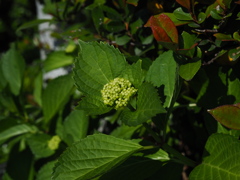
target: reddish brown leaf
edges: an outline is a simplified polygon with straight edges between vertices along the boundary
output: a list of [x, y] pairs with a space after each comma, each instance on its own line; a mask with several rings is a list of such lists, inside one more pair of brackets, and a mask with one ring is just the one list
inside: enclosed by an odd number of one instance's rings
[[225, 105], [217, 107], [213, 109], [207, 111], [215, 118], [215, 119], [225, 126], [229, 128], [234, 129], [240, 130], [240, 104], [238, 103], [239, 104], [229, 105]]
[[146, 22], [145, 27], [151, 27], [154, 37], [157, 41], [165, 42], [169, 42], [178, 43], [178, 33], [176, 27], [173, 22], [168, 16], [163, 13], [158, 15], [152, 16], [151, 16], [147, 23]]
[[191, 11], [191, 5], [190, 0], [176, 0], [176, 2], [180, 4], [182, 6], [186, 8], [190, 11]]

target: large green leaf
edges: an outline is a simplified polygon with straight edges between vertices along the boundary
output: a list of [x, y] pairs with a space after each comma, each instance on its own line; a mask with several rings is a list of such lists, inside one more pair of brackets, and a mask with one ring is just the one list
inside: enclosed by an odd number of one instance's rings
[[101, 96], [100, 91], [103, 87], [106, 84], [121, 74], [124, 69], [126, 65], [126, 61], [124, 56], [116, 49], [114, 47], [102, 42], [99, 43], [95, 42], [87, 43], [79, 41], [80, 46], [80, 50], [79, 57], [75, 60], [74, 77], [75, 83], [79, 90], [84, 93], [89, 94], [96, 96]]
[[36, 178], [36, 180], [50, 180], [52, 175], [53, 167], [54, 169], [54, 165], [56, 162], [54, 161], [50, 161], [52, 162], [49, 162], [42, 167], [41, 168], [38, 172]]
[[207, 111], [215, 118], [215, 119], [225, 126], [229, 128], [234, 129], [240, 130], [240, 119], [239, 121], [240, 113], [240, 104], [236, 104], [234, 105], [225, 105], [217, 107], [213, 109]]
[[48, 84], [47, 88], [43, 91], [42, 102], [43, 111], [45, 123], [49, 123], [48, 122], [58, 111], [66, 102], [70, 95], [72, 91], [73, 87], [73, 81], [71, 75], [64, 75], [66, 76], [61, 76], [53, 80]]
[[122, 113], [120, 117], [121, 120], [127, 125], [131, 126], [135, 126], [147, 121], [148, 120], [155, 116], [156, 114], [161, 113], [165, 113], [166, 111], [163, 107], [162, 105], [156, 89], [150, 84], [148, 83], [143, 83], [141, 87], [138, 90], [137, 104], [137, 108], [136, 111], [130, 111], [129, 109], [125, 109]]
[[164, 163], [162, 163], [169, 160], [168, 154], [164, 151], [161, 149], [156, 152], [152, 154], [142, 155], [140, 152], [139, 156], [133, 156], [131, 157], [122, 164], [108, 173], [103, 175], [99, 180], [131, 180], [135, 179], [140, 180], [144, 180], [146, 179], [161, 168]]
[[25, 66], [25, 61], [21, 55], [15, 48], [16, 47], [12, 46], [11, 49], [6, 52], [7, 53], [3, 55], [2, 60], [2, 71], [5, 78], [9, 84], [11, 91], [14, 95], [19, 95], [22, 84], [22, 80], [24, 72]]
[[5, 140], [14, 136], [20, 135], [26, 133], [35, 133], [37, 130], [35, 126], [31, 126], [26, 124], [20, 124], [9, 128], [4, 131], [3, 130], [0, 134], [0, 141], [1, 141]]
[[209, 138], [205, 146], [205, 149], [209, 155], [204, 158], [202, 163], [193, 170], [190, 175], [190, 180], [214, 180], [216, 179], [221, 180], [225, 180], [227, 179], [232, 180], [236, 180], [240, 179], [240, 141], [234, 137], [229, 135], [221, 134], [214, 134], [209, 137]]
[[44, 68], [46, 72], [50, 71], [54, 69], [69, 65], [71, 65], [73, 62], [73, 57], [71, 55], [67, 55], [64, 51], [56, 51], [48, 55], [47, 59], [44, 62]]
[[116, 138], [112, 136], [101, 134], [95, 134], [79, 141], [75, 143], [66, 150], [58, 160], [58, 162], [54, 168], [53, 177], [54, 180], [59, 180], [63, 179], [64, 180], [68, 179], [77, 180], [86, 180], [91, 179], [104, 173], [105, 173], [117, 165], [121, 163], [131, 156], [135, 152], [141, 149], [143, 147], [138, 144], [131, 141]]
[[148, 72], [146, 76], [146, 80], [149, 82], [153, 83], [153, 85], [159, 87], [162, 85], [164, 85], [164, 94], [166, 97], [165, 104], [164, 102], [164, 107], [169, 107], [174, 94], [175, 85], [176, 79], [176, 75], [177, 65], [174, 59], [173, 51], [167, 51], [162, 54], [154, 61], [150, 67]]
[[85, 111], [79, 110], [74, 110], [76, 111], [72, 111], [69, 116], [65, 120], [63, 125], [64, 139], [67, 144], [70, 145], [78, 140], [82, 139], [87, 135], [88, 127], [88, 123], [89, 119]]

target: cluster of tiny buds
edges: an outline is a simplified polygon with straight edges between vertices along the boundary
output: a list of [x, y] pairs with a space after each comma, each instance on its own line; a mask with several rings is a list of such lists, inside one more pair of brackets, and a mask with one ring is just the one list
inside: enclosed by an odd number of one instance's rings
[[127, 104], [131, 96], [135, 94], [137, 91], [132, 85], [130, 81], [123, 78], [115, 78], [115, 79], [105, 85], [101, 91], [102, 96], [103, 98], [104, 104], [111, 106], [116, 106], [113, 108], [118, 109], [121, 107], [127, 106]]

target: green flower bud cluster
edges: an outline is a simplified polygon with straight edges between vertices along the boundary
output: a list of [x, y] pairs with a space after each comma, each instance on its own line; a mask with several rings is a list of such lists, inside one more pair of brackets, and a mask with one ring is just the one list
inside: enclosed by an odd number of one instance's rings
[[54, 136], [48, 141], [48, 145], [49, 149], [54, 150], [58, 149], [59, 145], [59, 144], [61, 141], [60, 137], [56, 135]]
[[115, 109], [126, 106], [131, 96], [135, 94], [137, 91], [132, 85], [130, 81], [123, 78], [115, 78], [115, 79], [105, 85], [101, 91], [104, 103], [105, 104], [111, 106], [115, 106]]

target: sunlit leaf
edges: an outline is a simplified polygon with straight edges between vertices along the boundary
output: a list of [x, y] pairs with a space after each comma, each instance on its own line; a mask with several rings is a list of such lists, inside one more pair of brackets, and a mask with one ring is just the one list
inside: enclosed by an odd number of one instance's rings
[[136, 111], [131, 111], [128, 109], [124, 110], [121, 115], [120, 118], [125, 124], [131, 126], [135, 126], [143, 123], [155, 116], [156, 114], [161, 113], [165, 113], [166, 111], [163, 107], [162, 105], [159, 97], [156, 90], [151, 84], [147, 83], [143, 83], [141, 87], [138, 89], [137, 106], [136, 104], [137, 108]]
[[183, 79], [187, 80], [191, 80], [200, 68], [201, 66], [201, 62], [200, 60], [195, 62], [185, 64], [180, 66], [179, 70], [179, 74]]
[[213, 109], [207, 111], [215, 118], [215, 119], [225, 126], [232, 129], [236, 129], [240, 130], [240, 118], [239, 120], [240, 114], [240, 104], [236, 104], [234, 105], [225, 105], [217, 107]]
[[163, 85], [164, 87], [164, 94], [166, 97], [166, 99], [164, 103], [164, 107], [169, 107], [170, 104], [174, 94], [175, 84], [176, 78], [176, 74], [177, 64], [174, 58], [174, 56], [173, 51], [167, 51], [162, 54], [154, 61], [150, 67], [148, 73], [147, 71], [146, 79], [147, 81], [152, 83], [155, 86], [159, 87]]

